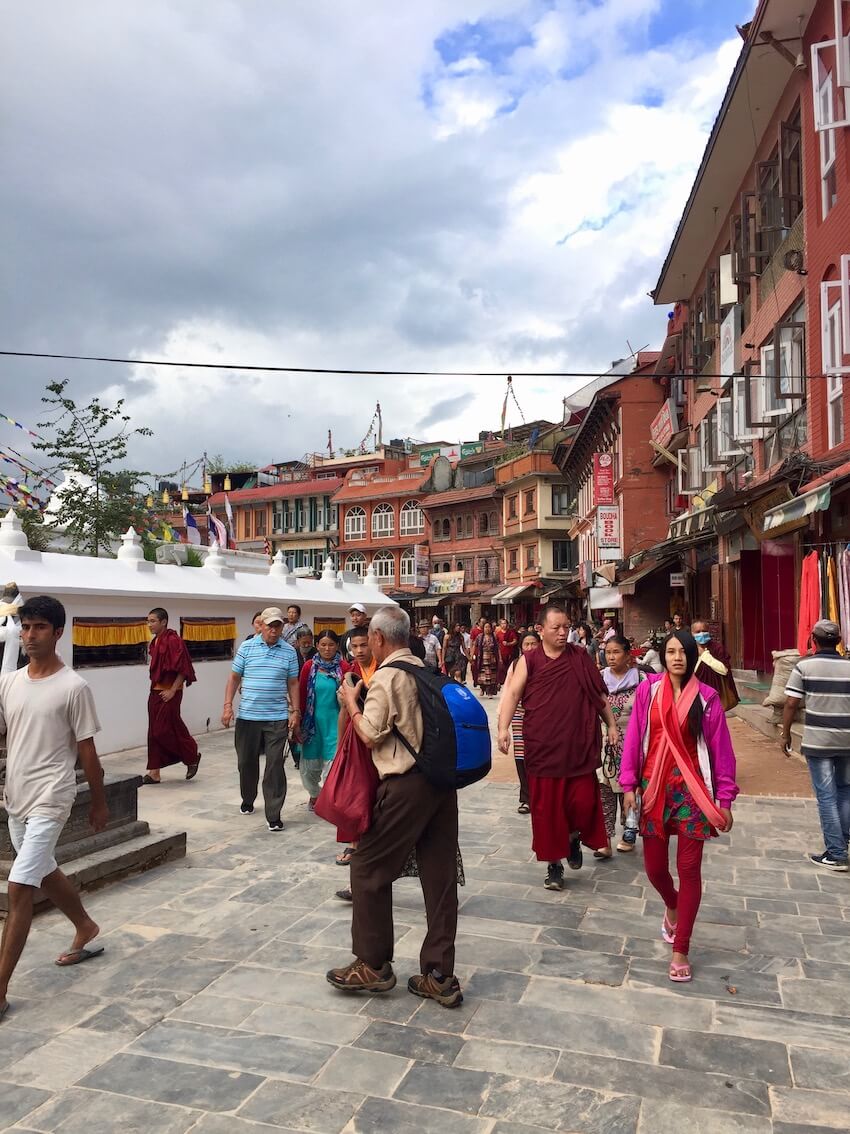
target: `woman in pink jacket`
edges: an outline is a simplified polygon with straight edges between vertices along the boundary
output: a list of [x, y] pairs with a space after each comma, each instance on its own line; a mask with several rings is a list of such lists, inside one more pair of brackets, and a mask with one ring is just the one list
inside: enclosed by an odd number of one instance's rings
[[[673, 982], [691, 981], [692, 971], [688, 958], [690, 939], [702, 895], [701, 863], [705, 841], [733, 828], [731, 806], [739, 791], [735, 781], [736, 763], [724, 712], [716, 691], [698, 681], [694, 675], [698, 654], [697, 642], [689, 632], [675, 629], [665, 640], [661, 652], [665, 673], [651, 676], [638, 689], [624, 744], [619, 780], [624, 793], [624, 811], [636, 806], [636, 792], [641, 794], [640, 830], [643, 837], [645, 868], [649, 879], [664, 901], [666, 910], [662, 924], [662, 938], [673, 947], [669, 976]], [[677, 835], [678, 893], [670, 873], [668, 850], [670, 835]]]

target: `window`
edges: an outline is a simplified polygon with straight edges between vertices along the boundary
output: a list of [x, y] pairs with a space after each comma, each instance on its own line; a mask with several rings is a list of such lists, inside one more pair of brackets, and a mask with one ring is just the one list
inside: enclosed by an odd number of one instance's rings
[[372, 565], [375, 573], [380, 583], [395, 583], [395, 559], [393, 553], [389, 551], [379, 551], [374, 556], [372, 560]]
[[272, 505], [272, 532], [283, 532], [283, 513], [282, 506], [279, 502]]
[[734, 439], [737, 443], [757, 440], [762, 434], [760, 419], [761, 412], [760, 397], [761, 383], [749, 374], [734, 374], [732, 399], [733, 405], [733, 431]]
[[474, 524], [472, 513], [465, 516], [465, 534], [466, 538], [471, 538], [474, 533], [473, 523]]
[[552, 516], [567, 516], [571, 514], [571, 503], [569, 490], [564, 486], [560, 486], [552, 485]]
[[348, 509], [345, 516], [345, 540], [356, 540], [365, 539], [366, 535], [366, 517], [365, 510], [359, 506], [355, 506]]
[[716, 448], [717, 434], [717, 408], [715, 407], [701, 422], [699, 428], [700, 450], [700, 457], [703, 474], [709, 474], [725, 470], [725, 463], [719, 459]]
[[784, 228], [789, 229], [803, 210], [803, 183], [801, 133], [801, 113], [799, 102], [789, 120], [780, 124], [779, 152], [780, 156], [780, 194]]
[[348, 555], [345, 561], [344, 570], [352, 572], [362, 578], [365, 576], [366, 566], [365, 556], [361, 553], [354, 553]]
[[524, 491], [524, 514], [527, 515], [533, 514], [535, 509], [535, 491], [533, 489]]
[[805, 339], [804, 313], [800, 312], [799, 320], [792, 315], [792, 321], [775, 326], [773, 341], [762, 348], [761, 355], [763, 413], [766, 418], [786, 416], [796, 408], [795, 403], [804, 393]]
[[461, 559], [456, 559], [455, 564], [454, 570], [457, 572], [465, 572], [465, 562]]
[[[837, 197], [836, 148], [835, 129], [825, 129], [820, 132], [819, 139], [821, 186], [822, 204], [822, 216], [824, 219], [836, 203]], [[834, 119], [834, 94], [832, 73], [824, 71], [822, 64], [819, 64], [821, 80], [817, 93], [817, 105], [820, 122], [831, 123]]]
[[479, 513], [478, 520], [479, 536], [481, 536], [489, 534], [489, 515], [485, 512]]
[[410, 547], [403, 551], [400, 558], [400, 580], [401, 584], [415, 584], [415, 553], [414, 548]]
[[400, 531], [401, 535], [412, 535], [424, 533], [425, 528], [424, 515], [417, 501], [408, 501], [402, 506], [400, 514]]
[[684, 452], [684, 459], [680, 456], [679, 474], [680, 478], [680, 494], [689, 495], [696, 495], [703, 489], [701, 451], [699, 447], [688, 447]]
[[482, 558], [477, 560], [477, 580], [480, 582], [486, 582], [490, 581], [491, 575], [491, 562], [487, 559]]
[[297, 499], [295, 502], [295, 528], [296, 532], [302, 532], [305, 527], [305, 511], [303, 499]]
[[832, 448], [844, 441], [843, 410], [843, 395], [844, 347], [842, 329], [842, 307], [840, 299], [830, 305], [829, 300], [830, 289], [840, 285], [821, 284], [822, 338], [823, 365], [827, 376], [827, 408], [828, 446]]
[[536, 555], [534, 545], [526, 546], [525, 553], [525, 562], [526, 568], [533, 569], [535, 566]]
[[515, 572], [518, 570], [518, 552], [515, 548], [509, 551], [509, 572]]
[[266, 526], [266, 513], [265, 508], [254, 510], [254, 533], [255, 537], [265, 537], [267, 533]]
[[308, 529], [311, 533], [315, 533], [318, 529], [318, 523], [319, 515], [317, 502], [316, 498], [311, 496], [308, 500]]
[[75, 669], [99, 666], [142, 665], [148, 662], [148, 648], [151, 638], [145, 618], [111, 618], [93, 617], [89, 618], [74, 618], [72, 625], [72, 664]]
[[842, 443], [844, 439], [843, 410], [843, 377], [839, 375], [828, 375], [827, 380], [828, 441], [830, 447], [834, 447]]
[[778, 148], [768, 161], [757, 163], [759, 249], [764, 253], [763, 265], [766, 265], [784, 238], [784, 226], [782, 202], [780, 186], [780, 165]]
[[236, 635], [236, 619], [206, 618], [180, 618], [180, 634], [186, 645], [192, 661], [215, 660], [228, 660], [233, 658]]
[[380, 503], [373, 509], [372, 518], [372, 534], [373, 538], [389, 537], [394, 535], [394, 513], [392, 505], [388, 503]]
[[456, 538], [460, 539], [464, 538], [464, 517], [460, 514], [455, 516]]
[[451, 523], [447, 517], [442, 519], [436, 519], [433, 523], [433, 538], [437, 541], [445, 541], [451, 539]]
[[720, 399], [717, 406], [716, 427], [717, 431], [716, 452], [719, 457], [726, 458], [740, 455], [743, 451], [737, 444], [734, 431], [733, 414], [733, 401], [729, 395]]
[[577, 551], [575, 542], [570, 540], [554, 540], [552, 544], [553, 558], [553, 571], [558, 572], [569, 572], [575, 570], [577, 566]]

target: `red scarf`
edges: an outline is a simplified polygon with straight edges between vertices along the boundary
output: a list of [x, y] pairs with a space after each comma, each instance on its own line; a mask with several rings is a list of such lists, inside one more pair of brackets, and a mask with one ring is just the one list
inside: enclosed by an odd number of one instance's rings
[[660, 718], [665, 742], [653, 768], [649, 783], [643, 794], [643, 809], [645, 814], [649, 814], [656, 803], [663, 795], [670, 772], [675, 763], [679, 770], [691, 795], [711, 826], [721, 830], [725, 828], [725, 819], [707, 792], [705, 783], [694, 767], [684, 737], [684, 730], [688, 725], [688, 714], [699, 694], [699, 681], [693, 676], [683, 687], [677, 702], [674, 698], [673, 688], [668, 673], [661, 680], [660, 699]]

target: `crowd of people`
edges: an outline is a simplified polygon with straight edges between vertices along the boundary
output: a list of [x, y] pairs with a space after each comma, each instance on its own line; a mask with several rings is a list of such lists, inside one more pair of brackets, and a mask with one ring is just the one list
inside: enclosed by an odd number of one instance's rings
[[[261, 610], [232, 660], [220, 722], [234, 731], [241, 814], [252, 815], [260, 789], [268, 832], [281, 833], [289, 752], [299, 770], [308, 809], [321, 811], [323, 785], [354, 750], [365, 754], [374, 793], [356, 838], [338, 832], [338, 865], [350, 867], [350, 886], [337, 893], [352, 904], [353, 962], [326, 974], [340, 992], [384, 993], [394, 987], [392, 885], [403, 874], [420, 877], [428, 923], [417, 973], [408, 980], [409, 992], [452, 1008], [464, 998], [454, 970], [458, 883], [463, 878], [456, 788], [435, 784], [418, 761], [427, 746], [418, 670], [429, 670], [451, 688], [470, 679], [484, 701], [502, 692], [498, 708], [498, 748], [513, 755], [519, 783], [519, 813], [530, 815], [532, 852], [546, 867], [544, 887], [557, 892], [565, 887], [565, 868], [582, 869], [585, 848], [599, 861], [634, 852], [640, 834], [647, 879], [665, 903], [659, 934], [671, 948], [669, 978], [676, 983], [691, 981], [690, 943], [702, 895], [702, 863], [707, 842], [732, 829], [737, 767], [725, 713], [735, 692], [730, 660], [701, 619], [687, 628], [680, 616], [637, 651], [611, 618], [593, 629], [550, 603], [531, 627], [481, 619], [474, 627], [445, 626], [437, 616], [413, 629], [400, 606], [383, 606], [369, 618], [362, 604], [351, 606], [351, 626], [342, 636], [330, 629], [310, 630], [295, 604]], [[65, 611], [55, 599], [40, 595], [20, 607], [21, 639], [28, 664], [0, 678], [0, 731], [7, 735], [7, 765], [4, 798], [15, 856], [8, 882], [9, 911], [0, 947], [0, 1019], [9, 1010], [5, 991], [28, 937], [38, 888], [73, 922], [74, 938], [55, 963], [72, 966], [99, 956], [98, 928], [55, 859], [55, 846], [76, 797], [76, 765], [81, 766], [91, 793], [90, 825], [97, 832], [109, 822], [102, 772], [93, 741], [99, 726], [91, 690], [82, 676], [65, 666], [56, 649], [65, 627]], [[802, 742], [819, 806], [826, 850], [808, 857], [816, 866], [847, 872], [850, 835], [850, 672], [835, 622], [822, 621], [813, 627], [814, 656], [801, 659], [788, 682], [783, 745], [803, 696], [809, 707]], [[151, 635], [147, 785], [160, 784], [162, 768], [183, 764], [187, 781], [198, 775], [202, 755], [179, 714], [183, 690], [197, 680], [185, 642], [168, 627], [168, 612], [157, 606], [147, 616]], [[670, 840], [675, 837], [678, 885], [669, 871]]]

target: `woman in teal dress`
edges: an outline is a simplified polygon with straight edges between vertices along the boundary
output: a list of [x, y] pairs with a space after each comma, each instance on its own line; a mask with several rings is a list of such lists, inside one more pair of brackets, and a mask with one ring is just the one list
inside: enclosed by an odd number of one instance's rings
[[309, 796], [308, 809], [313, 810], [323, 782], [337, 750], [339, 710], [337, 691], [350, 666], [341, 659], [338, 635], [333, 630], [322, 630], [316, 642], [317, 654], [301, 668], [300, 679], [301, 702], [303, 710], [300, 732], [301, 749], [300, 772], [302, 783]]

